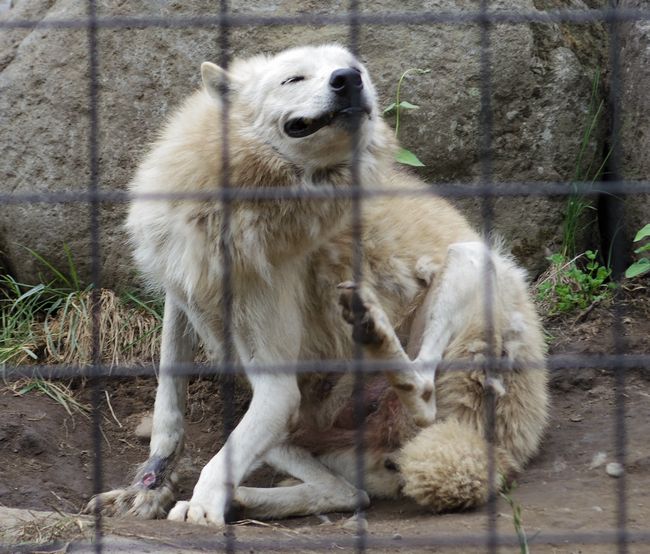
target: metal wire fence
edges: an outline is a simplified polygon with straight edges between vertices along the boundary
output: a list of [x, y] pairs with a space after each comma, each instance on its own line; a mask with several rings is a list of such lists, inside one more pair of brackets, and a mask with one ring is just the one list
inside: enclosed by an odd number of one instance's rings
[[[88, 0], [87, 18], [0, 21], [0, 32], [15, 29], [86, 29], [89, 58], [88, 102], [90, 109], [90, 129], [88, 143], [90, 178], [86, 192], [51, 192], [0, 194], [0, 202], [6, 205], [46, 203], [87, 204], [89, 213], [93, 292], [99, 294], [102, 281], [101, 269], [100, 208], [105, 203], [123, 203], [140, 200], [186, 199], [219, 201], [223, 207], [221, 252], [224, 271], [223, 292], [224, 350], [221, 364], [177, 364], [172, 371], [174, 375], [238, 372], [232, 334], [232, 261], [228, 242], [231, 206], [234, 201], [320, 199], [346, 196], [353, 201], [353, 229], [355, 244], [353, 272], [356, 281], [362, 280], [361, 205], [366, 198], [415, 194], [397, 189], [365, 189], [360, 186], [357, 159], [352, 160], [352, 186], [348, 189], [321, 188], [302, 192], [291, 188], [231, 188], [228, 157], [228, 97], [224, 95], [222, 129], [224, 170], [221, 182], [214, 192], [136, 195], [126, 192], [101, 190], [99, 162], [100, 53], [98, 47], [98, 31], [105, 29], [177, 29], [202, 28], [218, 30], [221, 67], [229, 67], [230, 30], [243, 26], [275, 26], [348, 25], [348, 48], [359, 55], [359, 31], [363, 25], [453, 25], [476, 26], [480, 29], [480, 178], [478, 183], [432, 183], [431, 189], [417, 194], [450, 197], [482, 197], [483, 232], [489, 236], [494, 222], [494, 198], [529, 195], [550, 196], [567, 194], [567, 182], [496, 182], [493, 176], [491, 29], [498, 24], [515, 25], [537, 23], [605, 24], [609, 38], [609, 113], [611, 119], [609, 177], [607, 181], [572, 183], [576, 192], [590, 197], [603, 194], [634, 195], [650, 192], [650, 181], [624, 181], [619, 139], [622, 117], [621, 95], [620, 26], [624, 22], [650, 21], [650, 9], [623, 9], [613, 0], [603, 9], [563, 9], [543, 11], [493, 10], [488, 0], [482, 0], [475, 11], [423, 11], [403, 13], [361, 13], [357, 0], [351, 0], [347, 13], [276, 16], [231, 13], [227, 0], [221, 0], [211, 16], [143, 17], [113, 17], [100, 14], [96, 0]], [[118, 376], [152, 375], [156, 370], [152, 365], [133, 368], [102, 365], [99, 340], [99, 298], [95, 296], [93, 315], [93, 362], [90, 367], [30, 365], [4, 368], [11, 379], [36, 376], [58, 378], [86, 375], [92, 384], [94, 454], [93, 493], [103, 492], [103, 463], [100, 424], [101, 380]], [[622, 334], [622, 312], [617, 308], [612, 329], [615, 347], [610, 355], [558, 355], [549, 357], [547, 366], [552, 372], [572, 368], [603, 368], [613, 371], [616, 386], [614, 418], [616, 460], [625, 466], [626, 456], [625, 385], [627, 369], [636, 368], [650, 369], [650, 355], [628, 355]], [[620, 553], [625, 553], [631, 543], [643, 543], [650, 549], [650, 531], [632, 532], [628, 531], [627, 482], [624, 474], [617, 482], [617, 514], [615, 531], [548, 533], [536, 540], [536, 544], [611, 544]], [[488, 553], [498, 552], [500, 547], [518, 545], [516, 537], [498, 531], [496, 523], [496, 490], [489, 491], [486, 534], [459, 534], [453, 537], [428, 536], [404, 537], [398, 546], [402, 551], [430, 547], [446, 548], [483, 547]], [[254, 367], [250, 371], [278, 373], [355, 372], [357, 393], [362, 389], [364, 371], [400, 370], [400, 363], [364, 360], [359, 346], [351, 361], [327, 360]], [[223, 538], [176, 541], [177, 546], [228, 551], [262, 549], [266, 544], [239, 539], [231, 528]], [[393, 540], [370, 537], [361, 526], [356, 536], [338, 539], [337, 545], [362, 551], [378, 548], [398, 548]], [[275, 538], [265, 546], [278, 550], [330, 550], [333, 541], [319, 538], [285, 541]], [[361, 402], [357, 402], [357, 488], [363, 489], [364, 434]], [[502, 359], [492, 356], [487, 362], [475, 366], [491, 372], [508, 369]], [[102, 552], [102, 515], [96, 512], [95, 552]], [[460, 362], [444, 361], [445, 369], [467, 370], [476, 368], [465, 360]], [[234, 410], [226, 400], [224, 429], [233, 429]], [[622, 252], [613, 252], [614, 272], [620, 276]], [[493, 445], [494, 419], [487, 432], [489, 445]], [[494, 473], [494, 447], [490, 451], [490, 469]], [[231, 391], [224, 390], [221, 398], [232, 399]], [[485, 306], [489, 321], [493, 306]], [[494, 403], [488, 403], [488, 411], [493, 415]], [[620, 241], [614, 246], [622, 251]]]

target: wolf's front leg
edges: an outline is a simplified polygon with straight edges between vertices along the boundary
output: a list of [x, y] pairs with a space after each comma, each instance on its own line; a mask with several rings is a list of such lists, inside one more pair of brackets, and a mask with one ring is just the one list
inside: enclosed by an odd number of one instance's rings
[[103, 493], [92, 498], [85, 510], [91, 513], [99, 510], [106, 516], [127, 515], [150, 519], [164, 517], [173, 503], [175, 494], [176, 476], [174, 467], [183, 448], [184, 430], [184, 415], [187, 378], [172, 375], [174, 368], [179, 364], [193, 362], [196, 341], [194, 332], [190, 329], [185, 315], [177, 304], [167, 295], [165, 305], [162, 334], [161, 356], [159, 382], [156, 394], [149, 458], [138, 470], [134, 479], [128, 487]]
[[259, 462], [268, 450], [282, 441], [286, 435], [290, 421], [297, 414], [300, 402], [300, 395], [296, 375], [291, 374], [277, 375], [258, 373], [249, 376], [253, 391], [253, 396], [248, 410], [223, 447], [202, 470], [190, 501], [178, 501], [167, 517], [172, 520], [221, 526], [225, 523], [225, 514], [235, 489], [254, 465]]

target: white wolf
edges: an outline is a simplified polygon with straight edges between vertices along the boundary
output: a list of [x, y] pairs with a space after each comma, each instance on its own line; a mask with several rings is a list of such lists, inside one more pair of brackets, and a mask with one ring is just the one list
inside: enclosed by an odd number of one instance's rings
[[[308, 199], [236, 200], [230, 207], [228, 236], [221, 237], [224, 208], [220, 200], [165, 198], [133, 200], [128, 221], [137, 261], [151, 283], [164, 288], [166, 295], [160, 368], [149, 457], [129, 487], [98, 495], [87, 508], [117, 514], [224, 525], [230, 505], [252, 517], [279, 517], [352, 509], [372, 496], [395, 497], [403, 493], [435, 511], [467, 508], [485, 501], [488, 489], [486, 388], [496, 389], [495, 458], [499, 478], [519, 470], [537, 450], [547, 417], [547, 378], [540, 325], [528, 295], [524, 273], [506, 256], [490, 248], [448, 202], [426, 193], [426, 186], [394, 163], [395, 141], [380, 112], [373, 86], [364, 65], [343, 47], [328, 45], [293, 49], [278, 54], [236, 61], [227, 71], [207, 62], [201, 66], [204, 87], [190, 97], [168, 123], [130, 185], [133, 194], [202, 194], [218, 191], [224, 177], [237, 190], [255, 187], [348, 193]], [[223, 341], [223, 244], [229, 244], [232, 294], [231, 326], [237, 361], [246, 373], [254, 394], [248, 410], [223, 447], [202, 470], [190, 500], [175, 501], [175, 466], [183, 448], [186, 378], [173, 375], [175, 365], [192, 362], [198, 339], [219, 359]], [[260, 371], [263, 366], [289, 366], [303, 360], [354, 360], [354, 339], [360, 344], [365, 358], [396, 367], [367, 377], [363, 398], [365, 441], [365, 492], [355, 488], [354, 380], [350, 374]], [[355, 246], [350, 196], [354, 145], [360, 187], [400, 189], [404, 194], [363, 199], [361, 283], [352, 283]], [[252, 469], [264, 462], [296, 478], [286, 486], [265, 489], [239, 486]], [[493, 355], [509, 366], [491, 381], [478, 363]], [[224, 93], [228, 98], [227, 142], [223, 135]], [[451, 369], [446, 360], [465, 360], [466, 370]]]

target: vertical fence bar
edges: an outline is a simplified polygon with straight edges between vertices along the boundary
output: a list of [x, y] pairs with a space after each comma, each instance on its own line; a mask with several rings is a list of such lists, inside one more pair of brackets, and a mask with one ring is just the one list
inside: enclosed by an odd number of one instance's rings
[[[221, 149], [222, 169], [221, 182], [215, 185], [220, 186], [222, 213], [219, 244], [223, 267], [222, 287], [223, 307], [222, 311], [223, 323], [223, 333], [224, 363], [227, 369], [220, 377], [220, 393], [223, 406], [223, 440], [227, 440], [235, 426], [234, 401], [235, 381], [236, 377], [233, 370], [236, 363], [236, 356], [232, 329], [233, 297], [231, 234], [232, 201], [228, 194], [230, 186], [229, 129], [230, 101], [227, 81], [222, 83], [220, 92], [221, 108], [221, 134], [222, 138]], [[230, 60], [229, 51], [229, 36], [230, 28], [227, 18], [229, 10], [228, 0], [220, 0], [219, 47], [219, 62], [224, 71], [228, 69]], [[227, 508], [232, 504], [234, 489], [232, 466], [232, 451], [224, 443], [224, 453], [226, 468], [227, 497], [226, 502]], [[227, 525], [225, 533], [225, 550], [227, 554], [234, 553], [236, 548], [236, 536], [233, 526]]]
[[[364, 357], [362, 346], [355, 342], [354, 347], [354, 384], [353, 388], [354, 406], [354, 419], [356, 427], [355, 444], [355, 456], [356, 466], [355, 485], [359, 493], [357, 499], [357, 514], [358, 520], [355, 541], [355, 550], [360, 553], [365, 552], [367, 545], [366, 529], [364, 525], [365, 518], [363, 493], [365, 485], [365, 377], [363, 361]], [[358, 124], [354, 126], [351, 138], [351, 147], [352, 151], [350, 173], [352, 191], [351, 208], [352, 242], [353, 246], [352, 261], [353, 280], [357, 285], [361, 286], [363, 278], [363, 256], [362, 187], [359, 164], [359, 145], [360, 119], [356, 119]], [[350, 0], [348, 16], [349, 22], [349, 49], [356, 58], [359, 54], [359, 35], [358, 0]]]
[[[99, 97], [98, 74], [97, 9], [95, 0], [88, 0], [88, 26], [87, 31], [89, 62], [89, 133], [88, 146], [90, 177], [88, 188], [90, 195], [89, 213], [90, 225], [91, 275], [92, 284], [91, 295], [91, 364], [89, 374], [91, 389], [93, 456], [93, 495], [100, 494], [103, 489], [101, 419], [101, 378], [100, 323], [101, 268], [100, 247], [100, 224], [99, 220], [100, 204], [97, 194], [99, 190], [99, 143], [98, 103]], [[95, 530], [94, 551], [98, 554], [102, 552], [102, 524], [101, 505], [99, 501], [94, 508]]]
[[[607, 26], [609, 37], [609, 60], [610, 78], [607, 102], [610, 119], [609, 149], [611, 149], [607, 167], [609, 180], [619, 181], [622, 177], [622, 159], [621, 144], [622, 108], [621, 103], [622, 81], [620, 53], [620, 22], [618, 18], [618, 0], [609, 0], [609, 6], [611, 10], [607, 20]], [[625, 391], [626, 381], [625, 368], [620, 365], [614, 369], [615, 392], [615, 406], [614, 443], [616, 459], [624, 470], [615, 482], [617, 503], [616, 520], [616, 537], [617, 553], [622, 554], [628, 553], [627, 526], [626, 430], [625, 415], [626, 410]], [[610, 248], [612, 253], [610, 262], [614, 280], [619, 283], [624, 273], [626, 250], [622, 232], [625, 220], [623, 199], [613, 198], [607, 205], [605, 226], [611, 234], [612, 238]], [[618, 290], [614, 296], [612, 333], [614, 352], [615, 356], [622, 356], [625, 351], [625, 342], [622, 323], [623, 311], [620, 298], [621, 294]]]
[[[480, 139], [479, 150], [481, 175], [480, 182], [486, 193], [482, 199], [481, 210], [484, 240], [487, 247], [482, 269], [484, 281], [484, 299], [485, 335], [487, 346], [485, 369], [486, 383], [490, 383], [493, 378], [493, 368], [496, 358], [494, 334], [493, 295], [494, 291], [493, 266], [489, 250], [490, 237], [494, 220], [493, 191], [492, 135], [493, 131], [492, 106], [491, 59], [490, 29], [491, 24], [488, 12], [489, 0], [481, 0], [480, 9], [480, 98], [479, 131]], [[493, 554], [498, 551], [498, 541], [496, 511], [497, 491], [495, 453], [495, 424], [496, 403], [495, 394], [491, 386], [486, 386], [484, 392], [486, 425], [485, 430], [488, 458], [488, 493], [487, 508], [488, 532], [486, 546], [489, 553]]]

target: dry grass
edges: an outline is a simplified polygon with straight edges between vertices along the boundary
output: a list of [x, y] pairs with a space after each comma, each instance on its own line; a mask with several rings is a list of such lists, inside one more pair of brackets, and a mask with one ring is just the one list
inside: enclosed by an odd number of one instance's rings
[[[100, 363], [110, 367], [149, 364], [159, 358], [160, 333], [162, 325], [159, 306], [151, 302], [146, 302], [132, 295], [119, 296], [111, 290], [102, 289], [95, 296], [90, 289], [82, 290], [57, 289], [51, 285], [39, 285], [28, 287], [9, 281], [14, 287], [6, 290], [0, 306], [1, 325], [0, 342], [0, 371], [9, 364], [9, 371], [4, 374], [6, 388], [18, 395], [33, 393], [44, 395], [58, 403], [70, 414], [88, 415], [90, 408], [76, 399], [69, 382], [39, 378], [12, 378], [11, 367], [35, 363], [47, 365], [63, 364], [81, 367], [91, 365], [93, 357], [94, 311], [97, 317]], [[93, 306], [96, 297], [97, 305]]]
[[54, 513], [43, 516], [26, 511], [28, 515], [13, 524], [8, 526], [0, 532], [0, 537], [5, 541], [16, 546], [23, 545], [51, 545], [60, 541], [67, 542], [90, 537], [90, 533], [93, 527], [92, 522], [86, 519], [71, 515], [59, 513]]
[[86, 416], [91, 412], [90, 406], [79, 401], [75, 398], [74, 394], [69, 385], [61, 381], [54, 381], [38, 378], [20, 379], [9, 384], [7, 384], [7, 388], [15, 394], [19, 396], [33, 392], [37, 392], [50, 398], [62, 406], [70, 416], [76, 413]]
[[[161, 324], [160, 316], [152, 310], [125, 301], [110, 290], [102, 289], [99, 294], [98, 318], [100, 363], [110, 366], [144, 364], [158, 358], [160, 340]], [[44, 346], [44, 356], [43, 363], [54, 364], [69, 364], [85, 366], [92, 362], [93, 328], [93, 294], [89, 291], [76, 294], [64, 307], [47, 316], [42, 324], [42, 338]]]

